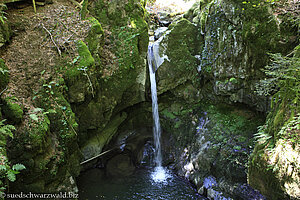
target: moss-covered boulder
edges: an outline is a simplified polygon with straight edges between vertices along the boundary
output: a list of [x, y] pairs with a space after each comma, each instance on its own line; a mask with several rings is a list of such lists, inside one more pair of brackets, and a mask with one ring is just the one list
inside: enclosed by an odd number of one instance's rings
[[78, 191], [75, 180], [75, 177], [79, 175], [80, 169], [79, 163], [81, 156], [77, 142], [77, 125], [74, 114], [69, 103], [63, 95], [65, 87], [63, 79], [60, 79], [45, 85], [38, 93], [36, 99], [36, 108], [27, 111], [25, 118], [26, 123], [21, 130], [20, 128], [11, 142], [9, 150], [9, 157], [12, 163], [23, 163], [26, 167], [26, 171], [20, 175], [20, 178], [10, 186], [10, 191], [37, 192], [44, 192], [53, 193], [61, 191], [71, 191], [75, 193]]
[[249, 183], [251, 186], [260, 190], [262, 194], [271, 199], [277, 200], [284, 199], [298, 199], [300, 196], [300, 187], [299, 189], [300, 181], [299, 170], [300, 150], [299, 145], [294, 146], [290, 144], [286, 141], [281, 138], [272, 149], [272, 152], [270, 149], [266, 149], [264, 144], [256, 145], [255, 149], [250, 159], [249, 164], [249, 175], [248, 173]]
[[104, 31], [101, 24], [100, 23], [96, 18], [92, 17], [88, 19], [91, 23], [91, 27], [89, 31], [88, 36], [86, 39], [86, 41], [88, 45], [89, 50], [94, 58], [97, 66], [101, 64], [101, 59], [100, 61], [103, 46], [104, 44]]
[[198, 53], [197, 52], [200, 64], [198, 68], [201, 73], [200, 83], [205, 83], [202, 93], [209, 94], [206, 98], [218, 102], [222, 101], [229, 103], [233, 103], [237, 102], [246, 104], [256, 108], [257, 110], [264, 111], [268, 110], [268, 99], [257, 95], [254, 91], [255, 85], [264, 75], [260, 70], [269, 60], [267, 53], [271, 52], [276, 53], [280, 52], [286, 54], [290, 52], [297, 43], [297, 29], [289, 25], [289, 20], [283, 15], [274, 15], [270, 4], [266, 2], [253, 1], [249, 2], [244, 1], [222, 0], [211, 0], [209, 1], [202, 1], [194, 6], [185, 16], [189, 19], [198, 24], [199, 31], [204, 38], [204, 43], [199, 43], [199, 46], [204, 45]]
[[9, 81], [9, 73], [8, 68], [5, 64], [5, 63], [3, 59], [0, 59], [0, 91], [4, 90], [7, 85]]
[[95, 156], [96, 156], [102, 152], [104, 146], [108, 144], [116, 133], [121, 123], [126, 119], [127, 115], [126, 113], [121, 114], [123, 115], [118, 115], [111, 120], [110, 122], [101, 133], [96, 133], [92, 138], [88, 139], [86, 143], [82, 146], [81, 150], [83, 154], [85, 160], [89, 159]]
[[3, 113], [7, 119], [11, 121], [13, 124], [17, 124], [21, 122], [23, 118], [23, 110], [21, 106], [21, 105], [18, 104], [14, 98], [11, 98], [9, 97], [5, 99], [5, 102], [3, 106], [2, 105]]
[[[65, 76], [66, 81], [69, 88], [68, 95], [79, 124], [79, 144], [86, 149], [88, 143], [98, 137], [106, 137], [106, 129], [112, 130], [101, 146], [97, 151], [98, 152], [102, 150], [104, 143], [106, 145], [120, 124], [115, 122], [112, 128], [109, 122], [114, 121], [115, 116], [122, 115], [123, 110], [129, 107], [145, 100], [147, 70], [146, 65], [146, 53], [148, 42], [148, 29], [145, 20], [145, 9], [139, 0], [132, 0], [123, 2], [119, 1], [108, 2], [100, 0], [90, 1], [87, 8], [92, 16], [89, 20], [91, 24], [91, 28], [84, 42], [89, 53], [89, 58], [94, 59], [94, 64], [84, 70], [80, 70], [81, 62], [80, 58], [86, 59], [82, 57], [79, 50], [79, 58], [70, 69], [71, 73], [67, 72]], [[93, 148], [93, 145], [89, 147]]]
[[[196, 185], [199, 193], [206, 195], [205, 191], [212, 190], [208, 197], [212, 199], [217, 199], [216, 195], [220, 195], [224, 197], [230, 197], [234, 199], [256, 199], [255, 195], [259, 196], [259, 192], [250, 193], [253, 189], [246, 185], [247, 181], [247, 159], [254, 146], [254, 135], [257, 126], [263, 123], [263, 119], [252, 111], [242, 107], [235, 107], [222, 104], [214, 105], [208, 103], [190, 104], [182, 98], [175, 97], [172, 99], [168, 98], [164, 99], [164, 97], [160, 99], [160, 118], [163, 131], [163, 144], [163, 156], [166, 164], [170, 164], [175, 165], [176, 171], [182, 176], [184, 176]], [[210, 179], [213, 179], [213, 186], [207, 184]], [[244, 185], [244, 192], [241, 192], [242, 185]], [[173, 101], [171, 107], [167, 102]]]
[[84, 101], [87, 95], [91, 95], [94, 96], [95, 90], [94, 92], [95, 86], [93, 84], [94, 80], [91, 75], [95, 72], [95, 60], [85, 42], [81, 41], [77, 41], [77, 50], [79, 55], [77, 59], [78, 59], [74, 65], [69, 68], [65, 74], [65, 78], [69, 87], [69, 98], [71, 103], [80, 103]]
[[[188, 80], [192, 80], [193, 76], [197, 75], [197, 59], [195, 56], [198, 48], [199, 40], [198, 28], [192, 23], [185, 19], [181, 19], [181, 20], [174, 22], [169, 28], [165, 34], [161, 39], [154, 43], [153, 51], [156, 62], [160, 62], [157, 71], [157, 85], [158, 94], [165, 92], [185, 83]], [[161, 61], [157, 61], [158, 59], [159, 56]], [[155, 46], [160, 45], [157, 47]]]

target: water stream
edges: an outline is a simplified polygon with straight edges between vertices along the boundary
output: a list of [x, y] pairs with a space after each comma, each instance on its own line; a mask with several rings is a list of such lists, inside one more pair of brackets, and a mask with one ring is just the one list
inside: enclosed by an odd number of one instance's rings
[[152, 111], [154, 124], [153, 126], [153, 130], [154, 142], [155, 150], [154, 155], [155, 153], [154, 159], [155, 169], [153, 173], [152, 174], [152, 179], [157, 182], [162, 182], [166, 180], [169, 177], [162, 165], [161, 141], [161, 130], [159, 118], [158, 108], [156, 83], [155, 74], [156, 71], [159, 66], [155, 60], [155, 56], [153, 52], [153, 45], [151, 42], [148, 47], [148, 62], [150, 78], [151, 87], [152, 105]]
[[150, 77], [151, 86], [152, 106], [153, 122], [154, 120], [153, 131], [155, 150], [155, 155], [154, 160], [156, 168], [157, 167], [161, 167], [162, 165], [161, 145], [160, 139], [161, 135], [161, 130], [160, 126], [158, 109], [157, 96], [156, 82], [155, 75], [155, 71], [157, 67], [155, 63], [153, 67], [154, 59], [153, 50], [153, 46], [151, 43], [148, 48], [148, 62]]

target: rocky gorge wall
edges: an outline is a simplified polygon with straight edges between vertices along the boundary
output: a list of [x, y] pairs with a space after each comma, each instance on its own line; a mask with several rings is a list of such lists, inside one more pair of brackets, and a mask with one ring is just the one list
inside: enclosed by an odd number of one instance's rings
[[[82, 168], [79, 163], [102, 152], [104, 146], [109, 143], [128, 114], [123, 110], [145, 100], [146, 82], [146, 54], [148, 42], [148, 31], [143, 3], [139, 1], [114, 2], [96, 1], [85, 2], [80, 12], [70, 3], [63, 1], [55, 1], [50, 4], [38, 9], [37, 18], [31, 18], [31, 9], [28, 16], [24, 16], [19, 23], [13, 12], [9, 18], [11, 27], [23, 26], [24, 29], [17, 32], [11, 40], [16, 41], [25, 30], [36, 31], [37, 37], [43, 33], [49, 34], [54, 29], [58, 35], [52, 36], [52, 43], [58, 46], [50, 50], [55, 57], [45, 62], [53, 66], [56, 72], [37, 81], [38, 87], [34, 94], [30, 94], [33, 100], [24, 104], [23, 96], [15, 92], [18, 98], [8, 95], [2, 96], [1, 119], [5, 119], [16, 127], [14, 138], [9, 140], [5, 146], [7, 150], [10, 164], [21, 163], [27, 168], [18, 176], [16, 181], [8, 185], [3, 185], [11, 192], [50, 192], [54, 193], [60, 191], [77, 192], [76, 179]], [[13, 67], [14, 63], [10, 60], [6, 65], [1, 60], [1, 93], [8, 83], [9, 71], [14, 71]], [[30, 66], [36, 70], [40, 66], [41, 70], [37, 73], [42, 75], [50, 73], [47, 68], [43, 70], [43, 60]], [[40, 17], [45, 15], [49, 17], [37, 30], [31, 26], [36, 20], [41, 24]], [[75, 33], [75, 39], [65, 43], [60, 32], [71, 33], [66, 37], [73, 38]], [[13, 44], [8, 43], [6, 48], [9, 53]], [[12, 87], [15, 80], [11, 79], [8, 87]], [[2, 183], [7, 181], [6, 177], [1, 175]], [[51, 19], [56, 19], [56, 25], [52, 23]], [[23, 58], [30, 64], [30, 58]], [[63, 26], [66, 19], [70, 21]], [[6, 152], [2, 153], [6, 158]]]
[[[243, 199], [263, 198], [260, 194], [247, 185], [248, 158], [256, 142], [253, 136], [257, 131], [256, 127], [264, 123], [265, 113], [269, 108], [270, 98], [255, 94], [255, 86], [265, 74], [259, 70], [269, 63], [268, 52], [288, 54], [295, 47], [298, 41], [297, 34], [288, 22], [279, 20], [280, 16], [273, 15], [270, 4], [247, 3], [237, 0], [215, 0], [211, 1], [201, 1], [197, 4], [181, 18], [172, 23], [160, 41], [159, 56], [166, 58], [157, 71], [158, 97], [163, 131], [164, 163], [195, 184], [200, 193], [212, 199], [224, 197]], [[63, 68], [63, 72], [56, 78], [49, 78], [42, 81], [43, 89], [38, 93], [34, 107], [43, 109], [22, 109], [22, 102], [12, 98], [5, 99], [1, 109], [3, 116], [18, 128], [14, 138], [7, 146], [12, 164], [22, 163], [28, 168], [19, 175], [16, 182], [10, 186], [13, 191], [51, 192], [64, 191], [77, 191], [75, 178], [82, 168], [79, 163], [112, 148], [118, 147], [118, 152], [107, 157], [105, 163], [110, 174], [130, 174], [135, 165], [140, 163], [144, 145], [151, 137], [152, 122], [146, 59], [148, 40], [148, 26], [145, 20], [147, 16], [144, 6], [145, 1], [131, 0], [119, 1], [85, 0], [79, 16], [83, 24], [78, 24], [76, 31], [86, 30], [86, 34], [76, 42], [75, 53], [69, 61], [59, 59], [56, 65]], [[261, 168], [250, 167], [249, 183], [265, 195], [273, 191], [272, 187], [263, 190], [264, 184], [253, 185], [253, 180], [265, 181], [254, 171], [266, 168], [265, 162]], [[0, 72], [0, 93], [6, 86], [6, 82], [2, 84]], [[261, 162], [254, 154], [253, 163]], [[256, 152], [264, 146], [254, 148]], [[98, 163], [96, 159], [90, 166]], [[31, 125], [25, 129], [25, 124]]]
[[[294, 47], [299, 43], [299, 37], [296, 26], [284, 15], [273, 14], [277, 7], [265, 2], [252, 2], [217, 0], [215, 1], [201, 1], [197, 3], [185, 14], [183, 19], [177, 19], [171, 24], [159, 40], [159, 56], [165, 60], [157, 70], [158, 90], [160, 94], [160, 106], [162, 118], [162, 127], [170, 134], [172, 139], [167, 139], [165, 147], [174, 142], [177, 148], [173, 149], [170, 147], [165, 150], [166, 163], [172, 163], [175, 159], [175, 167], [179, 173], [195, 183], [200, 193], [214, 199], [222, 196], [241, 199], [258, 199], [263, 197], [247, 185], [247, 181], [256, 189], [260, 190], [267, 198], [282, 198], [286, 195], [294, 199], [298, 182], [296, 170], [287, 175], [292, 182], [288, 184], [276, 173], [272, 175], [273, 179], [260, 175], [269, 166], [265, 163], [256, 167], [250, 167], [248, 172], [248, 157], [251, 153], [256, 142], [254, 136], [257, 132], [257, 127], [263, 124], [265, 114], [270, 108], [271, 96], [264, 96], [256, 93], [256, 85], [266, 76], [261, 69], [269, 63], [268, 53], [280, 53], [286, 55], [292, 52]], [[294, 146], [295, 159], [278, 167], [284, 171], [288, 166], [294, 169], [295, 161], [299, 153]], [[257, 165], [260, 159], [256, 157], [259, 149], [267, 148], [264, 146], [256, 147], [250, 165]], [[275, 191], [271, 183], [279, 182], [280, 194], [272, 195]], [[264, 188], [266, 182], [270, 182], [270, 187]], [[170, 106], [169, 101], [175, 102]], [[255, 170], [261, 171], [258, 175]], [[283, 187], [287, 184], [289, 189]], [[296, 88], [297, 84], [290, 87]], [[264, 157], [268, 155], [259, 154]]]

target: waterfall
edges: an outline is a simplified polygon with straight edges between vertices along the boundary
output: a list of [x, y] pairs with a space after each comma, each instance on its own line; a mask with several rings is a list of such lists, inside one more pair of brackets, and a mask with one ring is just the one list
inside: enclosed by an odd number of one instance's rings
[[158, 109], [157, 96], [156, 81], [155, 76], [155, 72], [157, 68], [153, 53], [153, 44], [150, 43], [148, 49], [148, 62], [150, 77], [151, 86], [152, 106], [153, 122], [154, 120], [153, 131], [154, 139], [155, 151], [154, 162], [156, 167], [161, 167], [162, 165], [161, 143], [160, 140], [161, 134], [161, 130], [160, 126]]
[[[148, 47], [148, 62], [150, 78], [151, 85], [152, 107], [152, 111], [154, 124], [153, 127], [154, 143], [155, 147], [154, 160], [155, 168], [153, 173], [152, 174], [152, 179], [156, 182], [166, 182], [167, 178], [171, 177], [170, 176], [167, 172], [162, 166], [161, 142], [160, 140], [161, 136], [161, 131], [159, 117], [158, 109], [156, 84], [155, 73], [159, 66], [162, 62], [159, 64], [157, 62], [156, 57], [159, 57], [158, 52], [157, 50], [157, 55], [154, 55], [153, 49], [153, 45], [151, 42]], [[155, 46], [160, 44], [154, 44], [154, 48]]]

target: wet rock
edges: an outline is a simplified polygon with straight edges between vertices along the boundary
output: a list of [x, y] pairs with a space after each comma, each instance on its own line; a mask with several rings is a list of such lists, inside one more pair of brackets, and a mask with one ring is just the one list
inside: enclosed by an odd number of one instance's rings
[[154, 31], [154, 39], [157, 40], [166, 32], [168, 28], [166, 27], [160, 27]]
[[117, 155], [108, 161], [106, 168], [106, 170], [109, 176], [119, 177], [126, 176], [131, 176], [135, 169], [135, 167], [132, 162], [130, 156], [125, 154], [119, 154], [121, 155]]
[[[240, 109], [218, 105], [219, 106], [208, 105], [201, 108], [201, 105], [198, 109], [184, 109], [183, 104], [179, 104], [177, 98], [177, 104], [171, 107], [167, 107], [160, 115], [163, 129], [174, 137], [174, 141], [176, 147], [169, 149], [167, 154], [174, 154], [176, 168], [179, 175], [183, 176], [187, 178], [196, 185], [200, 193], [209, 196], [210, 199], [227, 198], [239, 199], [243, 195], [234, 190], [239, 184], [243, 184], [247, 182], [246, 165], [247, 167], [247, 159], [253, 146], [253, 135], [256, 131], [256, 127], [263, 122], [254, 113], [249, 110]], [[198, 111], [203, 110], [202, 114]]]

